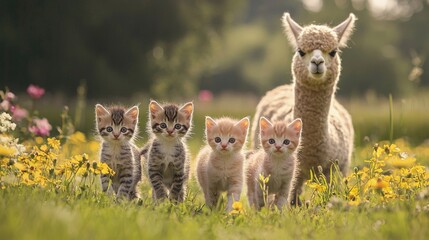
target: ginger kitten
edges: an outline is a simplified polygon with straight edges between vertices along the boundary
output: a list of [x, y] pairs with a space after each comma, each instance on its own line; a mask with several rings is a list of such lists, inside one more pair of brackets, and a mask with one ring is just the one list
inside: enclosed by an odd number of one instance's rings
[[248, 190], [248, 198], [250, 205], [259, 209], [264, 206], [264, 199], [263, 192], [259, 183], [259, 175], [261, 174], [265, 177], [270, 176], [267, 185], [268, 195], [274, 195], [274, 203], [280, 210], [287, 201], [294, 168], [297, 149], [299, 147], [302, 124], [301, 119], [296, 119], [288, 124], [284, 121], [271, 123], [267, 118], [261, 117], [259, 122], [260, 128], [260, 136], [262, 148], [248, 157], [246, 172], [246, 179]]
[[233, 202], [239, 200], [241, 194], [243, 182], [243, 163], [245, 158], [242, 149], [246, 142], [249, 126], [249, 119], [246, 117], [238, 121], [233, 119], [224, 117], [216, 120], [206, 116], [206, 137], [207, 145], [201, 149], [197, 157], [197, 179], [204, 193], [205, 201], [208, 207], [216, 206], [220, 195], [224, 191], [226, 191], [228, 200], [226, 208], [227, 211], [231, 211]]

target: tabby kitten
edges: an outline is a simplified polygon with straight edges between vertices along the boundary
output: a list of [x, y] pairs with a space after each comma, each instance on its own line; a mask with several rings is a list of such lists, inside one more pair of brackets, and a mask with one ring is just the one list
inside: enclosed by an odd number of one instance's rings
[[229, 212], [232, 208], [233, 201], [239, 201], [243, 183], [243, 162], [245, 158], [242, 149], [245, 144], [249, 127], [249, 119], [246, 117], [239, 121], [226, 117], [215, 120], [206, 116], [206, 140], [208, 145], [201, 149], [197, 157], [197, 175], [198, 181], [204, 193], [205, 201], [208, 207], [216, 206], [221, 192], [226, 191], [228, 199], [226, 209]]
[[185, 142], [186, 138], [192, 127], [193, 103], [189, 102], [181, 106], [170, 104], [161, 105], [152, 99], [149, 105], [149, 111], [148, 132], [151, 136], [148, 145], [147, 152], [143, 151], [143, 156], [147, 158], [147, 165], [143, 169], [147, 169], [148, 177], [153, 189], [153, 196], [154, 200], [159, 201], [168, 197], [171, 200], [177, 202], [183, 202], [186, 194], [187, 181], [189, 177], [190, 161], [187, 146]]
[[280, 210], [286, 202], [289, 192], [290, 184], [294, 168], [297, 149], [299, 147], [302, 124], [301, 119], [297, 119], [288, 124], [285, 121], [272, 123], [264, 117], [260, 117], [260, 134], [261, 144], [263, 148], [248, 156], [248, 164], [246, 168], [246, 180], [248, 188], [248, 198], [250, 205], [259, 209], [264, 206], [264, 199], [263, 192], [259, 183], [259, 175], [261, 174], [265, 177], [270, 176], [267, 185], [268, 195], [274, 195], [274, 203]]
[[140, 152], [134, 144], [134, 140], [138, 131], [138, 120], [139, 110], [137, 106], [132, 107], [128, 109], [120, 106], [114, 106], [106, 108], [99, 104], [95, 106], [96, 120], [96, 125], [98, 132], [101, 137], [101, 162], [105, 163], [116, 173], [112, 177], [106, 174], [101, 174], [101, 183], [103, 192], [107, 191], [114, 194], [118, 197], [124, 197], [130, 199], [135, 198], [136, 186], [141, 177], [140, 162]]

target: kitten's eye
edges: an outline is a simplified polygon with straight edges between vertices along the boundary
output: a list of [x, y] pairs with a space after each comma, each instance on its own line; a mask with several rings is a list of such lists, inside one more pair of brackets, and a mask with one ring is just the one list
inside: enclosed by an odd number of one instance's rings
[[334, 57], [336, 55], [337, 51], [338, 50], [334, 50], [330, 52], [329, 51], [329, 55], [332, 57]]
[[128, 129], [124, 127], [123, 127], [119, 130], [123, 133], [126, 133]]
[[109, 127], [106, 128], [107, 133], [108, 132], [112, 132], [113, 130], [113, 128], [109, 126]]
[[289, 139], [285, 139], [283, 143], [285, 145], [289, 145], [290, 144], [290, 140]]
[[216, 137], [215, 140], [216, 143], [220, 143], [221, 142], [221, 138], [220, 137]]
[[305, 52], [304, 52], [300, 49], [298, 49], [298, 52], [301, 57], [305, 56]]
[[229, 141], [229, 143], [233, 143], [231, 144], [235, 143], [236, 139], [234, 138], [230, 138]]
[[270, 139], [268, 140], [269, 144], [275, 144], [275, 140], [274, 139]]
[[175, 124], [175, 129], [178, 129], [176, 130], [181, 129], [182, 125], [180, 124]]
[[160, 126], [162, 128], [167, 128], [167, 127], [166, 123], [161, 123]]

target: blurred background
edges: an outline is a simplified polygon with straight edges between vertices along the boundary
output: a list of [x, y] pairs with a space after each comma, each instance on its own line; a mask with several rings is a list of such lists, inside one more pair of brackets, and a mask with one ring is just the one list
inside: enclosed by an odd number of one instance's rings
[[[359, 20], [347, 48], [341, 54], [343, 61], [343, 69], [337, 95], [353, 115], [357, 144], [389, 138], [390, 131], [389, 113], [393, 110], [395, 137], [409, 137], [414, 144], [419, 144], [429, 137], [428, 91], [429, 81], [429, 29], [429, 0], [303, 0], [299, 1], [259, 0], [210, 1], [194, 0], [156, 0], [90, 1], [86, 0], [66, 1], [32, 0], [22, 1], [5, 0], [0, 2], [0, 70], [1, 88], [6, 87], [20, 96], [31, 83], [46, 88], [46, 94], [39, 105], [41, 114], [51, 117], [53, 125], [60, 124], [59, 114], [63, 105], [69, 105], [77, 128], [89, 133], [93, 126], [93, 103], [98, 102], [106, 103], [121, 102], [132, 104], [140, 103], [145, 108], [149, 98], [173, 101], [195, 100], [198, 111], [196, 134], [202, 133], [204, 114], [217, 116], [221, 115], [252, 116], [257, 102], [265, 92], [278, 85], [291, 82], [290, 68], [293, 51], [283, 33], [280, 18], [285, 11], [290, 12], [293, 18], [302, 25], [317, 23], [335, 26], [347, 18], [350, 12], [355, 13]], [[387, 96], [393, 95], [393, 109], [389, 107]], [[26, 96], [21, 96], [22, 106]], [[146, 116], [142, 114], [143, 123]]]

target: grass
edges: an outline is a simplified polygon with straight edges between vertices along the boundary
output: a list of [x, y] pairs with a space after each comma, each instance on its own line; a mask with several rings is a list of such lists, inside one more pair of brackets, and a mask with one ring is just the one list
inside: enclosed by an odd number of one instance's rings
[[[264, 209], [259, 213], [249, 208], [244, 193], [242, 200], [244, 205], [239, 214], [229, 214], [224, 212], [221, 205], [218, 209], [212, 210], [205, 208], [203, 197], [194, 177], [190, 180], [188, 197], [184, 204], [175, 205], [167, 202], [156, 206], [150, 198], [150, 186], [143, 184], [143, 201], [120, 202], [100, 192], [99, 186], [90, 185], [88, 190], [80, 190], [79, 184], [64, 192], [52, 187], [39, 187], [22, 184], [0, 190], [0, 239], [200, 239], [329, 239], [426, 239], [429, 233], [429, 202], [429, 188], [410, 193], [408, 198], [377, 202], [372, 198], [366, 203], [354, 207], [347, 202], [331, 195], [323, 205], [310, 203], [308, 207], [286, 210], [281, 212]], [[351, 170], [356, 166], [361, 169], [371, 157], [374, 143], [389, 138], [389, 100], [368, 98], [342, 101], [352, 114], [356, 133], [356, 146]], [[404, 100], [394, 99], [393, 104], [394, 138], [402, 138], [396, 142], [401, 149], [415, 155], [418, 163], [429, 166], [429, 148], [423, 143], [429, 132], [427, 125], [429, 121], [429, 112], [425, 111], [429, 103], [429, 97], [421, 95]], [[194, 116], [194, 133], [188, 144], [194, 157], [203, 143], [204, 116], [209, 115], [215, 117], [227, 115], [239, 118], [253, 115], [257, 99], [251, 96], [225, 96], [211, 103], [196, 103], [197, 112]], [[82, 154], [84, 150], [92, 161], [96, 153], [84, 140], [67, 146], [63, 145], [63, 154], [67, 149], [67, 155]], [[83, 125], [82, 129], [92, 129], [93, 108], [87, 108], [84, 115], [87, 128]], [[43, 109], [40, 114], [49, 118], [57, 118], [61, 110]], [[305, 199], [317, 200], [314, 190], [306, 187]], [[142, 110], [141, 127], [145, 124], [144, 110]], [[382, 196], [382, 191], [375, 189], [375, 196]], [[384, 177], [392, 173], [382, 173]], [[147, 104], [142, 102], [141, 109]], [[141, 138], [140, 144], [147, 139]], [[60, 154], [60, 158], [68, 158]]]

